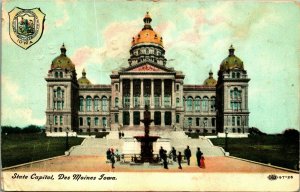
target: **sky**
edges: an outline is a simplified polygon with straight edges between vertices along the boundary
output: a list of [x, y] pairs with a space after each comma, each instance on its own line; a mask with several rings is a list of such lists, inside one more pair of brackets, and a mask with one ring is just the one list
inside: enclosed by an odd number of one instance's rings
[[[148, 10], [151, 16], [153, 29], [163, 37], [164, 45], [166, 52], [167, 66], [182, 71], [185, 75], [184, 84], [201, 84], [208, 76], [209, 69], [213, 71], [215, 80], [221, 61], [228, 56], [228, 49], [231, 44], [236, 48], [235, 53], [242, 61], [250, 79], [249, 86], [249, 126], [258, 128], [266, 133], [279, 133], [288, 128], [294, 128], [299, 130], [299, 106], [300, 24], [300, 3], [296, 1], [188, 1], [179, 0], [175, 1], [131, 1], [63, 0], [49, 1], [43, 0], [29, 1], [7, 0], [2, 2], [2, 54], [1, 77], [1, 125], [24, 126], [31, 124], [45, 125], [46, 96], [47, 92], [45, 78], [53, 59], [60, 54], [60, 47], [64, 42], [67, 49], [67, 56], [71, 58], [76, 67], [77, 77], [81, 77], [82, 68], [86, 69], [88, 79], [94, 84], [110, 84], [110, 71], [128, 66], [129, 51], [132, 39], [143, 27], [143, 17]], [[40, 8], [46, 15], [44, 26], [44, 32], [40, 40], [27, 50], [22, 49], [11, 40], [9, 34], [9, 21], [8, 12], [15, 7], [20, 7], [24, 9]]]

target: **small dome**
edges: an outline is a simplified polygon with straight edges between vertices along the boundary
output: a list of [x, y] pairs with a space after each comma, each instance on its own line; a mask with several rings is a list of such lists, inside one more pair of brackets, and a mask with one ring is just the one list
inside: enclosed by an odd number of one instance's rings
[[145, 24], [143, 29], [134, 37], [133, 36], [132, 42], [132, 46], [137, 45], [135, 44], [146, 43], [153, 43], [157, 44], [161, 46], [163, 46], [163, 42], [162, 37], [157, 34], [152, 28], [150, 24], [152, 20], [148, 12], [147, 12], [143, 20]]
[[55, 69], [59, 68], [64, 69], [73, 70], [71, 71], [75, 70], [75, 66], [70, 59], [66, 55], [66, 49], [64, 45], [65, 44], [63, 44], [60, 50], [61, 50], [61, 54], [53, 60], [51, 65], [51, 69]]
[[211, 70], [209, 73], [209, 78], [208, 78], [204, 81], [204, 85], [207, 86], [211, 87], [216, 86], [217, 82], [213, 77], [213, 74]]
[[234, 52], [235, 50], [232, 45], [231, 45], [229, 49], [229, 56], [223, 60], [220, 66], [220, 70], [222, 71], [226, 71], [232, 69], [239, 69], [244, 70], [243, 61], [241, 59], [234, 55]]
[[84, 68], [82, 72], [82, 77], [78, 79], [78, 83], [81, 85], [91, 85], [92, 84], [86, 77], [86, 73]]

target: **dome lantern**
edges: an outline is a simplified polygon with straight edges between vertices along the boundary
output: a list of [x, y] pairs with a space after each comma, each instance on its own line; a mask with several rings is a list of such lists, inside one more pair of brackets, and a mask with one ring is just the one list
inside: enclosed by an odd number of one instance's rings
[[78, 83], [81, 85], [91, 85], [92, 84], [86, 77], [86, 73], [84, 68], [82, 71], [82, 77], [78, 79]]
[[210, 69], [209, 76], [204, 82], [204, 85], [207, 86], [212, 87], [216, 85], [217, 83], [217, 82], [213, 77], [213, 73]]
[[66, 49], [64, 43], [63, 43], [60, 49], [61, 51], [61, 55], [66, 55]]
[[152, 29], [151, 24], [150, 24], [152, 20], [149, 14], [149, 12], [147, 12], [143, 20], [144, 22], [144, 26], [143, 30], [146, 29]]
[[235, 49], [234, 48], [232, 44], [229, 49], [229, 56], [233, 56], [234, 54]]

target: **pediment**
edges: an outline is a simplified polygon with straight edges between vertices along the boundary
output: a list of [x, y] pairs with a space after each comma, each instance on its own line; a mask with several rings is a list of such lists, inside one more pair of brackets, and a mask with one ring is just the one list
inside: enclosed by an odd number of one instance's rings
[[147, 63], [148, 64], [137, 65], [135, 66], [131, 66], [124, 71], [128, 72], [169, 72], [173, 71], [171, 70], [170, 69], [163, 66], [155, 65]]

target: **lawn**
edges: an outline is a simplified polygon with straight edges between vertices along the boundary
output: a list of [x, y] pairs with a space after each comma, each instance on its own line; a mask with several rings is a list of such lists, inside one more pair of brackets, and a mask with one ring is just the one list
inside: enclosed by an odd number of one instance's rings
[[[264, 135], [260, 136], [250, 136], [247, 138], [228, 138], [228, 150], [231, 156], [234, 156], [264, 163], [269, 163], [274, 165], [291, 169], [299, 170], [299, 139], [292, 139], [286, 138], [281, 135]], [[225, 148], [225, 138], [217, 138], [215, 139], [210, 139], [214, 145], [220, 146]]]
[[[1, 147], [2, 167], [6, 167], [19, 164], [33, 161], [47, 158], [62, 155], [64, 154], [66, 147], [66, 137], [46, 137], [44, 133], [21, 133], [19, 134], [7, 134], [9, 135], [2, 134], [1, 142]], [[80, 145], [84, 138], [69, 137], [69, 146]]]

